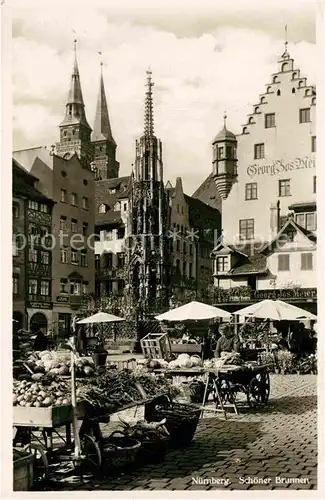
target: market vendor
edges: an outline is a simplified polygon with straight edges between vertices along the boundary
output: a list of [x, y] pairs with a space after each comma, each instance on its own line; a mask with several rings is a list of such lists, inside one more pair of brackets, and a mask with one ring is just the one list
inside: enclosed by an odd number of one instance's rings
[[219, 333], [221, 333], [221, 336], [218, 341], [215, 352], [215, 357], [221, 357], [223, 353], [236, 352], [238, 353], [240, 350], [240, 344], [239, 337], [235, 334], [234, 329], [234, 324], [223, 324], [225, 325], [220, 325], [219, 329]]

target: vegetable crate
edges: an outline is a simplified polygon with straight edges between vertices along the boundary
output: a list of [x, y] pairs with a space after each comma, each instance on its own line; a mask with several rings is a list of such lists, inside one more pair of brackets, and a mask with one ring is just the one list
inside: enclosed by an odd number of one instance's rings
[[171, 351], [171, 347], [169, 337], [167, 333], [150, 333], [140, 340], [143, 354], [146, 358], [151, 359], [165, 359], [169, 358]]

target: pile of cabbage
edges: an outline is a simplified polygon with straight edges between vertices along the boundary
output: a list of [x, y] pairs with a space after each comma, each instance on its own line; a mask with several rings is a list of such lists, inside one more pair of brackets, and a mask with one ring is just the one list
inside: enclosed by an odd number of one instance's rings
[[172, 370], [177, 369], [186, 369], [193, 368], [202, 367], [202, 361], [200, 357], [196, 355], [180, 354], [176, 359], [169, 362], [162, 359], [154, 359], [148, 362], [148, 367], [152, 369], [159, 369], [159, 368]]

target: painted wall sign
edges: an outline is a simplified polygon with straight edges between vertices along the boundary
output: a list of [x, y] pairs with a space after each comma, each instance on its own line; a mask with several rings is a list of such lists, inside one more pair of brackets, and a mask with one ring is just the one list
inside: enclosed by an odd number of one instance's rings
[[284, 173], [295, 170], [307, 169], [311, 168], [315, 168], [315, 159], [307, 156], [301, 158], [297, 157], [286, 164], [283, 160], [275, 160], [272, 164], [266, 165], [262, 165], [254, 164], [247, 167], [247, 174], [251, 177], [262, 175], [268, 175], [273, 176], [279, 174]]
[[57, 302], [66, 303], [70, 302], [69, 301], [69, 297], [65, 296], [57, 296]]
[[34, 302], [29, 302], [28, 305], [28, 307], [35, 309], [52, 309], [53, 305], [52, 303], [48, 303]]

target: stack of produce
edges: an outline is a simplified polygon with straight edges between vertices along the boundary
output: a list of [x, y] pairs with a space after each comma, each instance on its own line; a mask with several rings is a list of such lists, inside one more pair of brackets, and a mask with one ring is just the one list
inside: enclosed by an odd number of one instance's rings
[[239, 353], [231, 352], [227, 353], [224, 353], [220, 358], [216, 358], [209, 360], [204, 361], [204, 367], [213, 369], [214, 368], [221, 368], [225, 365], [234, 365], [239, 366], [244, 365], [244, 362]]
[[135, 373], [131, 375], [133, 376], [135, 383], [140, 383], [140, 384], [146, 393], [149, 397], [168, 392], [169, 393], [174, 395], [178, 394], [178, 392], [172, 383], [162, 375], [157, 375], [150, 373]]
[[137, 421], [136, 423], [132, 423], [126, 422], [121, 419], [120, 420], [122, 424], [124, 433], [128, 436], [138, 440], [141, 442], [146, 441], [150, 441], [164, 439], [170, 436], [165, 426], [166, 418], [160, 422], [153, 422], [149, 423], [145, 421]]
[[36, 407], [45, 407], [65, 405], [70, 404], [71, 400], [68, 386], [64, 381], [57, 382], [53, 381], [46, 384], [39, 381], [31, 381], [24, 380], [20, 381], [14, 381], [13, 386], [13, 406]]
[[[202, 366], [202, 362], [201, 358], [197, 355], [180, 354], [177, 358], [169, 362], [162, 359], [153, 359], [149, 361], [145, 365], [152, 369], [172, 369], [170, 370], [179, 369], [184, 369], [200, 367]], [[142, 364], [143, 366], [143, 361]]]
[[[69, 376], [71, 371], [70, 366], [70, 352], [59, 353], [56, 351], [37, 351], [30, 355], [25, 363], [31, 371], [36, 374], [47, 374], [54, 375]], [[91, 376], [94, 374], [94, 366], [93, 362], [90, 358], [77, 356], [75, 363], [76, 372], [76, 376], [82, 377]]]
[[112, 411], [127, 404], [140, 400], [141, 396], [135, 384], [136, 384], [135, 378], [126, 373], [115, 370], [113, 371], [102, 371], [100, 376], [98, 376], [93, 379], [91, 384], [81, 385], [77, 388], [77, 398], [89, 403], [92, 407], [106, 411]]

